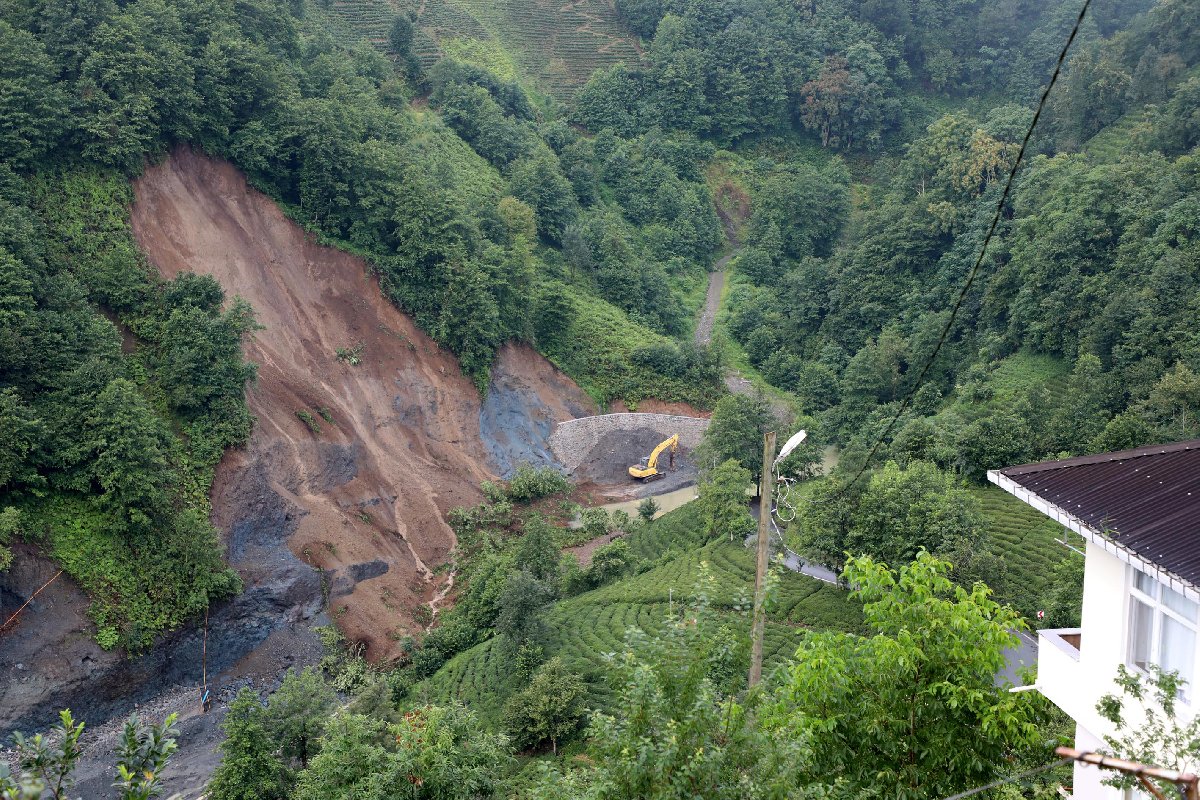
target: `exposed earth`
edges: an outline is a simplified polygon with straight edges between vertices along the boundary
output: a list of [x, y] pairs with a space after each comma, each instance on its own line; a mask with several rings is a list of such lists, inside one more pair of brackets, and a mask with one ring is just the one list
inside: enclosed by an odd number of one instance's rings
[[[419, 605], [435, 612], [452, 587], [452, 578], [442, 569], [456, 540], [444, 517], [451, 508], [480, 501], [478, 484], [522, 457], [537, 454], [539, 429], [589, 408], [587, 397], [539, 356], [514, 346], [501, 351], [495, 369], [496, 396], [484, 403], [455, 360], [385, 298], [363, 260], [313, 242], [266, 197], [252, 190], [233, 167], [182, 149], [137, 181], [132, 219], [135, 236], [153, 264], [168, 278], [186, 270], [215, 276], [228, 293], [249, 300], [263, 329], [250, 336], [245, 356], [260, 367], [247, 399], [258, 421], [247, 448], [230, 453], [218, 473], [212, 494], [215, 522], [229, 533], [229, 556], [237, 564], [244, 548], [266, 536], [283, 536], [293, 557], [321, 571], [329, 593], [329, 607], [349, 641], [362, 644], [371, 660], [387, 660], [399, 655], [398, 639], [420, 628], [412, 619]], [[339, 348], [356, 351], [358, 364], [336, 357]], [[281, 511], [266, 519], [259, 512], [264, 500]], [[297, 417], [306, 412], [319, 431]]]
[[697, 482], [698, 471], [685, 448], [680, 447], [676, 456], [674, 469], [670, 468], [669, 450], [664, 450], [658, 461], [658, 471], [667, 473], [664, 477], [645, 484], [632, 478], [628, 475], [628, 467], [639, 463], [642, 458], [648, 456], [664, 437], [659, 431], [648, 428], [612, 432], [603, 435], [591, 449], [576, 472], [577, 477], [616, 488], [612, 496], [642, 497], [669, 492]]
[[[597, 413], [594, 403], [574, 383], [528, 346], [509, 344], [499, 351], [485, 398], [461, 372], [458, 363], [385, 298], [363, 260], [317, 243], [229, 165], [182, 148], [137, 179], [131, 220], [136, 240], [165, 278], [187, 271], [214, 276], [228, 294], [249, 300], [263, 328], [249, 335], [244, 353], [259, 369], [246, 397], [257, 424], [246, 447], [229, 452], [218, 468], [212, 491], [213, 519], [225, 536], [228, 561], [246, 583], [244, 593], [211, 609], [206, 643], [203, 625], [192, 625], [165, 637], [148, 653], [132, 660], [94, 644], [85, 595], [64, 575], [37, 597], [0, 641], [0, 734], [48, 728], [64, 706], [89, 724], [76, 792], [88, 797], [110, 796], [112, 745], [124, 717], [136, 709], [157, 721], [173, 710], [181, 713], [180, 749], [169, 767], [169, 791], [195, 792], [220, 759], [215, 750], [224, 709], [240, 685], [274, 688], [288, 667], [314, 663], [322, 653], [312, 627], [332, 620], [375, 662], [396, 658], [401, 636], [421, 631], [413, 613], [422, 605], [435, 614], [450, 598], [454, 580], [445, 566], [456, 539], [445, 519], [451, 508], [480, 501], [479, 482], [509, 473], [519, 462], [554, 463], [547, 442], [557, 422]], [[636, 431], [597, 446], [607, 457], [587, 483], [602, 493], [619, 495], [632, 483], [624, 469], [649, 453], [661, 435]], [[58, 569], [54, 563], [23, 546], [12, 569], [0, 577], [0, 611], [15, 609]], [[695, 477], [686, 460], [670, 478], [645, 487], [659, 493]], [[203, 667], [215, 698], [212, 712], [201, 715], [198, 701]], [[638, 411], [677, 410], [647, 400]], [[356, 365], [337, 357], [339, 348], [357, 353]]]

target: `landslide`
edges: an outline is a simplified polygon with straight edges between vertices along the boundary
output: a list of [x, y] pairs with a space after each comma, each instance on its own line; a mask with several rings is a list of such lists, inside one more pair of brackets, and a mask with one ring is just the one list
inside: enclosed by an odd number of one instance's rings
[[[84, 593], [65, 576], [51, 583], [0, 637], [0, 733], [45, 729], [64, 706], [88, 723], [87, 752], [77, 772], [79, 790], [89, 797], [111, 796], [110, 754], [122, 719], [137, 708], [156, 719], [180, 711], [181, 745], [170, 766], [170, 790], [195, 790], [216, 765], [219, 721], [238, 686], [272, 689], [286, 668], [315, 662], [322, 653], [311, 626], [331, 619], [375, 661], [396, 657], [402, 635], [419, 631], [445, 602], [453, 584], [443, 566], [455, 540], [445, 518], [450, 508], [479, 501], [478, 482], [506, 472], [519, 461], [553, 462], [547, 441], [557, 421], [597, 413], [594, 404], [574, 383], [528, 346], [509, 344], [499, 350], [486, 399], [462, 375], [458, 363], [385, 299], [363, 260], [314, 242], [230, 165], [181, 148], [135, 181], [131, 223], [139, 245], [165, 278], [186, 271], [213, 275], [231, 298], [238, 294], [252, 304], [262, 328], [249, 336], [244, 353], [259, 369], [246, 397], [257, 422], [245, 448], [228, 452], [217, 469], [212, 490], [213, 519], [224, 535], [229, 564], [244, 578], [244, 592], [211, 608], [207, 637], [199, 624], [171, 633], [138, 659], [98, 648]], [[26, 545], [17, 545], [14, 566], [0, 579], [0, 612], [8, 616], [57, 572], [57, 565]], [[203, 653], [215, 704], [207, 716], [197, 708]], [[337, 358], [338, 347], [358, 351], [356, 366]], [[309, 413], [319, 432], [296, 416]]]
[[[258, 365], [258, 379], [248, 388], [248, 402], [258, 421], [245, 450], [230, 452], [219, 467], [212, 494], [215, 523], [227, 534], [231, 562], [239, 564], [246, 545], [283, 538], [294, 557], [323, 571], [329, 612], [349, 641], [362, 644], [372, 661], [398, 657], [401, 638], [426, 625], [453, 586], [445, 565], [456, 538], [444, 519], [452, 507], [479, 502], [478, 484], [519, 460], [536, 460], [555, 421], [592, 411], [585, 394], [529, 348], [511, 345], [500, 351], [486, 404], [454, 359], [384, 297], [363, 260], [314, 242], [267, 197], [253, 190], [232, 166], [181, 148], [137, 181], [131, 224], [141, 248], [166, 278], [184, 271], [213, 275], [228, 292], [250, 301], [263, 328], [249, 338], [245, 356]], [[286, 509], [282, 521], [257, 514], [264, 492]], [[355, 351], [357, 364], [337, 357], [338, 348]], [[248, 584], [254, 584], [254, 565], [244, 565]], [[297, 413], [308, 414], [317, 432]]]

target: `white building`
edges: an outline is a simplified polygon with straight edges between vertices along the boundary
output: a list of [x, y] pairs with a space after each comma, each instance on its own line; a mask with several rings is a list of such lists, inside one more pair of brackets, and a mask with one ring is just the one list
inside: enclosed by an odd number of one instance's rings
[[[989, 471], [989, 480], [1081, 536], [1086, 555], [1081, 628], [1042, 630], [1039, 635], [1037, 688], [1076, 722], [1076, 749], [1099, 750], [1111, 727], [1095, 710], [1101, 696], [1118, 692], [1113, 681], [1120, 663], [1137, 670], [1151, 662], [1179, 672], [1189, 683], [1177, 713], [1192, 716], [1200, 710], [1200, 667], [1200, 440], [1185, 442]], [[1139, 796], [1100, 785], [1110, 773], [1077, 763], [1074, 774], [1074, 797], [1104, 800]]]

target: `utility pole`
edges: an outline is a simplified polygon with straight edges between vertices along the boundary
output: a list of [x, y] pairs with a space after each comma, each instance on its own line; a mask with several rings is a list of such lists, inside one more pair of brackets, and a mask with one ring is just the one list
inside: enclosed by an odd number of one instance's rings
[[751, 662], [749, 674], [749, 688], [753, 689], [761, 680], [765, 618], [765, 598], [769, 537], [768, 528], [771, 516], [771, 498], [773, 487], [773, 472], [776, 441], [776, 435], [773, 431], [765, 434], [764, 439], [762, 470], [759, 491], [759, 510], [754, 611], [753, 621]]

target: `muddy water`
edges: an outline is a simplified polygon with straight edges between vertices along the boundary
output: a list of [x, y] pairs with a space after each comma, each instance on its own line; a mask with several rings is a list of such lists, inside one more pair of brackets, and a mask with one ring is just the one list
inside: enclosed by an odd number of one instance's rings
[[[697, 487], [695, 484], [660, 494], [650, 496], [660, 508], [655, 514], [655, 519], [668, 512], [676, 509], [698, 498]], [[607, 504], [602, 506], [607, 512], [624, 511], [632, 516], [636, 516], [639, 504], [645, 501], [642, 499], [634, 499]]]

